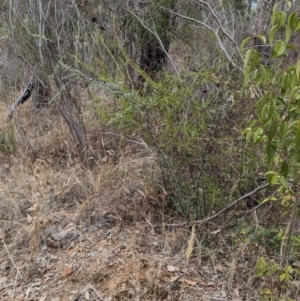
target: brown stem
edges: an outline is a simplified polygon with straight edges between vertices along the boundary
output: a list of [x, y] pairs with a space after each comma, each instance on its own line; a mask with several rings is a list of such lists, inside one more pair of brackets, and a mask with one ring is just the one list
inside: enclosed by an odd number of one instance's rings
[[281, 263], [281, 267], [284, 268], [289, 264], [289, 260], [292, 252], [292, 246], [293, 248], [292, 241], [292, 235], [294, 234], [298, 213], [298, 208], [300, 200], [300, 179], [298, 179], [297, 190], [295, 201], [291, 217], [287, 231], [286, 243], [285, 244], [283, 250]]
[[269, 183], [262, 185], [258, 187], [254, 190], [236, 200], [221, 210], [217, 213], [211, 216], [201, 220], [197, 220], [196, 219], [195, 224], [202, 224], [207, 222], [219, 216], [224, 212], [228, 210], [242, 200], [248, 197], [265, 188], [269, 186]]

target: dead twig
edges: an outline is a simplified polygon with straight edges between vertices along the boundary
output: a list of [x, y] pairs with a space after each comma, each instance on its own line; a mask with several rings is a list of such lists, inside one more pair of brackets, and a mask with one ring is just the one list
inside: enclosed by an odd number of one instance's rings
[[202, 224], [207, 222], [219, 216], [223, 213], [228, 210], [242, 200], [248, 197], [265, 188], [269, 186], [269, 183], [267, 183], [258, 187], [252, 191], [236, 200], [221, 210], [217, 213], [211, 216], [201, 220], [197, 220], [193, 223], [198, 224]]

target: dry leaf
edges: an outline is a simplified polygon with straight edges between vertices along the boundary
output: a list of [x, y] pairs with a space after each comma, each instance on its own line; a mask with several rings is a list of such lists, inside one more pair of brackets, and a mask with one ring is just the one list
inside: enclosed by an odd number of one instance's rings
[[193, 251], [193, 247], [195, 238], [195, 223], [192, 228], [191, 236], [188, 243], [188, 247], [186, 253], [186, 260], [188, 261]]
[[199, 278], [192, 278], [191, 280], [195, 281], [199, 284], [206, 286], [207, 285], [205, 281], [203, 279]]
[[40, 207], [38, 203], [35, 203], [35, 204], [31, 206], [31, 207], [27, 209], [27, 211], [36, 212], [38, 211]]
[[46, 281], [46, 282], [52, 278], [53, 278], [54, 274], [52, 273], [47, 274], [43, 275], [43, 280]]
[[16, 300], [24, 300], [26, 296], [23, 294], [18, 295], [16, 296]]
[[249, 87], [250, 94], [250, 98], [255, 98], [256, 94], [255, 90], [253, 85], [251, 85], [250, 89]]
[[71, 268], [68, 268], [64, 269], [61, 273], [62, 277], [67, 277], [71, 276], [74, 272], [75, 271]]
[[174, 276], [170, 278], [168, 282], [170, 282], [170, 283], [175, 281], [179, 279], [181, 277], [178, 275], [176, 276]]
[[234, 289], [234, 294], [233, 292], [234, 297], [238, 297], [237, 298], [239, 297], [239, 293], [237, 289]]
[[180, 269], [180, 273], [181, 272], [185, 274], [188, 274], [189, 272], [189, 270], [182, 268], [184, 269]]
[[90, 299], [89, 295], [89, 291], [87, 290], [85, 293], [85, 299], [88, 300]]
[[300, 287], [300, 281], [295, 281], [297, 280], [293, 281], [292, 280], [292, 284], [293, 284], [298, 287]]
[[107, 240], [103, 239], [105, 240], [101, 240], [99, 243], [100, 246], [105, 246], [109, 244]]
[[174, 272], [179, 270], [179, 268], [171, 265], [167, 265], [167, 270], [170, 272]]
[[184, 282], [190, 285], [195, 286], [197, 283], [198, 282], [188, 279], [184, 279]]
[[295, 262], [291, 264], [294, 266], [300, 268], [300, 262]]
[[216, 234], [222, 231], [220, 230], [222, 229], [218, 229], [210, 233], [212, 234]]
[[221, 271], [220, 272], [224, 271], [224, 267], [219, 263], [215, 266], [215, 270], [217, 271]]
[[102, 163], [104, 163], [108, 162], [109, 158], [106, 156], [102, 158]]
[[7, 277], [1, 277], [0, 280], [0, 285], [5, 282], [7, 281]]
[[31, 223], [33, 219], [28, 213], [27, 215], [27, 222], [30, 223]]
[[28, 211], [37, 212], [39, 209], [39, 205], [40, 204], [36, 203], [34, 205], [27, 209]]

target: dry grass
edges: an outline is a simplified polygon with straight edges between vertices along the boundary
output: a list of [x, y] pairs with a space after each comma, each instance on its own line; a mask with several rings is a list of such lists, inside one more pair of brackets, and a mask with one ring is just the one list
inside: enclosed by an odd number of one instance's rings
[[[224, 299], [234, 297], [238, 300], [256, 300], [257, 294], [253, 292], [254, 274], [254, 260], [243, 260], [243, 264], [238, 263], [246, 251], [240, 248], [236, 250], [219, 234], [211, 234], [210, 228], [195, 229], [192, 239], [189, 227], [169, 227], [164, 224], [167, 214], [164, 210], [163, 198], [158, 197], [162, 190], [159, 184], [160, 172], [156, 153], [142, 145], [116, 136], [108, 137], [94, 127], [87, 134], [90, 145], [91, 160], [83, 162], [78, 159], [68, 130], [53, 108], [33, 112], [29, 103], [19, 108], [14, 120], [14, 130], [16, 141], [16, 149], [11, 155], [1, 153], [0, 212], [1, 235], [0, 240], [0, 270], [4, 276], [0, 280], [0, 286], [5, 286], [1, 300], [59, 300], [74, 300], [86, 284], [91, 284], [105, 296], [105, 300], [207, 300], [211, 297]], [[219, 247], [215, 250], [203, 244], [203, 240], [212, 240]], [[85, 293], [77, 300], [86, 300]], [[55, 242], [52, 235], [61, 237]], [[241, 286], [247, 282], [247, 291]], [[249, 298], [249, 291], [255, 298]]]

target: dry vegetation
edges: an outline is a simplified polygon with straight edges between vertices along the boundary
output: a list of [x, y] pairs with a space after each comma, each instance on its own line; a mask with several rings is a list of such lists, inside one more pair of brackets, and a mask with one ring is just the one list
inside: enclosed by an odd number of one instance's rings
[[[93, 1], [73, 2], [65, 6], [61, 1], [5, 1], [0, 12], [4, 26], [0, 28], [0, 86], [2, 94], [0, 101], [0, 300], [48, 301], [117, 301], [121, 300], [170, 301], [200, 300], [205, 301], [299, 300], [300, 230], [294, 198], [297, 194], [289, 179], [285, 189], [267, 184], [265, 174], [268, 170], [262, 145], [246, 141], [242, 133], [257, 116], [258, 95], [254, 90], [254, 83], [246, 87], [244, 80], [244, 55], [239, 46], [259, 15], [251, 13], [251, 0], [247, 16], [245, 1], [168, 1], [147, 1], [131, 8], [130, 1], [101, 1], [96, 6]], [[34, 78], [35, 88], [30, 101], [16, 107], [13, 118], [8, 122], [6, 118], [9, 106], [23, 91], [30, 75]], [[268, 52], [265, 67], [270, 69], [270, 78], [260, 92], [271, 90], [277, 91], [278, 70], [288, 62], [273, 63]], [[290, 251], [284, 251], [289, 231], [292, 242]], [[271, 13], [270, 4], [262, 21], [268, 22]], [[249, 44], [253, 49], [259, 48], [254, 37]], [[295, 210], [293, 227], [290, 212], [294, 205]], [[284, 252], [287, 256], [286, 266], [281, 265]], [[299, 49], [299, 39], [297, 35], [293, 42]], [[292, 63], [297, 60], [295, 55], [289, 57]]]
[[[19, 109], [14, 125], [16, 149], [11, 156], [1, 152], [0, 216], [1, 228], [0, 282], [1, 288], [1, 300], [100, 300], [97, 292], [106, 300], [216, 300], [257, 300], [258, 290], [253, 290], [255, 279], [253, 268], [256, 259], [249, 257], [247, 246], [242, 243], [233, 247], [229, 246], [230, 238], [225, 232], [209, 234], [209, 226], [202, 235], [198, 230], [192, 250], [193, 256], [187, 262], [185, 257], [191, 229], [179, 217], [171, 220], [171, 212], [164, 202], [164, 192], [159, 183], [160, 171], [155, 152], [144, 145], [114, 137], [114, 142], [122, 146], [123, 152], [116, 155], [110, 148], [111, 141], [105, 135], [97, 138], [102, 142], [91, 147], [91, 153], [99, 155], [91, 161], [83, 162], [73, 155], [68, 130], [52, 108], [32, 112], [30, 102]], [[206, 247], [204, 241], [212, 234], [214, 243]], [[12, 125], [5, 125], [3, 113], [1, 117], [2, 130]], [[95, 139], [96, 132], [92, 130], [88, 133], [91, 140]], [[218, 245], [217, 251], [211, 245]], [[27, 143], [23, 140], [26, 132]], [[4, 113], [6, 107], [1, 103]]]

